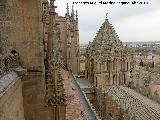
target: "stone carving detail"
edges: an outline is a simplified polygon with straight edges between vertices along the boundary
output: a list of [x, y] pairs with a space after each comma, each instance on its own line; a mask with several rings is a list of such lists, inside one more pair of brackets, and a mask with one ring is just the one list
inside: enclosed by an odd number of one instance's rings
[[4, 69], [6, 69], [5, 66], [4, 61], [4, 57], [1, 53], [0, 56], [0, 75], [3, 75], [4, 74], [6, 70]]
[[[86, 78], [87, 78], [93, 83], [94, 80], [99, 78], [101, 81], [105, 81], [107, 80], [105, 80], [101, 78], [106, 78], [104, 74], [108, 74], [109, 76], [109, 78], [108, 79], [105, 85], [110, 85], [114, 84], [119, 85], [127, 85], [131, 78], [132, 78], [134, 70], [134, 60], [132, 56], [128, 54], [128, 50], [126, 46], [124, 46], [117, 35], [117, 34], [112, 26], [109, 22], [107, 18], [106, 18], [105, 22], [102, 25], [98, 31], [97, 34], [94, 39], [93, 42], [90, 42], [87, 48], [86, 53]], [[95, 73], [91, 72], [94, 71], [95, 71]], [[103, 84], [105, 83], [100, 83]]]
[[11, 16], [9, 16], [9, 13], [11, 9], [11, 5], [10, 7], [7, 3], [9, 1], [5, 0], [1, 0], [0, 5], [0, 66], [1, 64], [0, 69], [0, 76], [4, 75], [6, 73], [11, 70], [15, 70], [13, 69], [19, 66], [19, 55], [10, 43], [7, 41], [8, 37], [12, 32], [11, 32], [13, 28], [12, 29], [13, 25], [12, 27], [11, 22], [10, 20]]
[[[54, 10], [54, 6], [52, 2], [51, 6], [48, 2], [44, 2], [46, 3], [43, 3], [43, 14], [42, 19], [44, 28], [44, 42], [45, 64], [45, 73], [46, 79], [45, 77], [46, 94], [45, 99], [47, 106], [51, 106], [64, 105], [66, 104], [65, 93], [63, 81], [64, 81], [61, 75], [61, 70], [64, 66], [63, 63], [62, 50], [60, 38], [60, 30], [57, 28], [54, 14], [55, 14]], [[54, 37], [54, 44], [53, 41], [53, 35]], [[56, 46], [53, 45], [55, 44]]]
[[11, 70], [13, 70], [19, 66], [19, 55], [13, 47], [9, 44], [7, 40], [3, 40], [5, 39], [0, 36], [0, 76], [1, 76]]
[[153, 99], [159, 103], [160, 103], [160, 97], [157, 90], [156, 90], [153, 95]]

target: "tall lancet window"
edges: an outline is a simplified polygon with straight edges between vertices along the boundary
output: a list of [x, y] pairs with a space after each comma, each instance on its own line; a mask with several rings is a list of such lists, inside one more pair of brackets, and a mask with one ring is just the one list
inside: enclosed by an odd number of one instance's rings
[[111, 61], [107, 60], [107, 71], [110, 71], [110, 62]]
[[129, 69], [129, 63], [127, 61], [127, 72]]
[[116, 69], [116, 65], [117, 63], [115, 58], [113, 61], [113, 71], [117, 70]]

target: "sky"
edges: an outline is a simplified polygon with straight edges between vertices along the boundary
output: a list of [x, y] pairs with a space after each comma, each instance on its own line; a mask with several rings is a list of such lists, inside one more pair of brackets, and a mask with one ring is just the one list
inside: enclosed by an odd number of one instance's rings
[[[136, 0], [138, 2], [148, 2], [148, 4], [131, 4], [134, 0], [55, 0], [55, 5], [57, 6], [56, 11], [59, 15], [64, 16], [66, 12], [66, 7], [68, 2], [70, 9], [70, 13], [71, 11], [71, 6], [73, 5], [74, 9], [78, 11], [79, 21], [79, 29], [80, 39], [79, 37], [80, 44], [86, 44], [93, 40], [98, 30], [102, 24], [105, 20], [106, 16], [106, 13], [108, 13], [107, 17], [109, 21], [113, 26], [117, 33], [121, 41], [125, 42], [148, 41], [160, 41], [160, 0]], [[73, 4], [73, 1], [74, 2], [96, 2], [96, 5], [86, 4]], [[100, 1], [107, 2], [111, 1], [116, 3], [114, 5], [112, 4], [101, 4], [99, 3]], [[123, 5], [117, 2], [119, 2], [119, 1], [129, 2], [131, 3]]]

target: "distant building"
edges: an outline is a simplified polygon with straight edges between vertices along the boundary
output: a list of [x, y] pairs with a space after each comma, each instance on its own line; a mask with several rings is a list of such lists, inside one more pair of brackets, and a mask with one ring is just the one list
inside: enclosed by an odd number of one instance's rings
[[76, 15], [73, 7], [72, 5], [72, 7], [71, 16], [69, 12], [69, 7], [67, 3], [67, 12], [64, 17], [57, 15], [56, 18], [57, 23], [59, 28], [61, 32], [60, 33], [60, 38], [62, 42], [62, 46], [63, 48], [62, 50], [64, 61], [65, 64], [68, 69], [71, 69], [74, 74], [78, 74], [80, 70], [79, 61], [79, 38], [78, 21], [78, 15], [76, 10]]
[[132, 60], [133, 60], [129, 55], [126, 47], [124, 47], [122, 42], [120, 40], [112, 26], [109, 22], [107, 18], [106, 18], [105, 22], [102, 25], [98, 31], [97, 34], [94, 39], [93, 42], [90, 42], [86, 50], [86, 66], [85, 64], [86, 69], [85, 74], [87, 79], [89, 79], [91, 83], [95, 83], [93, 84], [97, 87], [109, 85], [125, 85], [128, 83], [130, 76], [130, 71], [134, 72], [133, 71], [134, 65], [132, 64]]

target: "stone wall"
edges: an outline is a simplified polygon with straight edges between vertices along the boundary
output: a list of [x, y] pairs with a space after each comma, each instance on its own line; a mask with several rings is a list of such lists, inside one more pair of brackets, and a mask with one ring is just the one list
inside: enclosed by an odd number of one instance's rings
[[39, 72], [28, 72], [27, 75], [23, 76], [23, 90], [24, 106], [25, 116], [26, 120], [48, 120], [47, 116], [48, 114], [47, 112], [47, 108], [45, 108], [44, 100], [45, 94], [44, 87], [44, 83], [43, 83], [44, 81], [42, 80], [43, 76], [41, 72], [37, 73]]
[[[22, 67], [27, 69], [28, 73], [22, 79], [23, 85], [22, 90], [23, 88], [23, 94], [25, 118], [27, 120], [45, 120], [49, 119], [47, 117], [48, 113], [47, 112], [47, 108], [45, 108], [45, 104], [44, 97], [45, 96], [44, 89], [45, 91], [44, 78], [44, 55], [42, 33], [42, 1], [40, 0], [6, 0], [4, 3], [2, 2], [5, 7], [4, 8], [4, 18], [2, 22], [5, 24], [3, 25], [4, 29], [1, 35], [2, 35], [7, 38], [7, 39], [15, 48], [18, 51], [20, 59], [20, 63]], [[10, 111], [5, 113], [9, 113], [8, 114], [12, 111], [8, 110]], [[17, 120], [19, 119], [15, 119], [13, 120]], [[13, 106], [15, 105], [10, 105]]]
[[[51, 0], [49, 5], [47, 0], [1, 0], [0, 3], [0, 16], [0, 38], [5, 38], [14, 48], [13, 52], [17, 50], [19, 57], [20, 65], [27, 70], [26, 74], [22, 76], [22, 84], [23, 82], [22, 89], [23, 103], [19, 103], [24, 107], [24, 114], [25, 120], [55, 120], [59, 119], [61, 120], [65, 119], [65, 106], [63, 106], [65, 101], [63, 86], [61, 76], [58, 72], [63, 65], [62, 61], [61, 52], [62, 52], [61, 47], [67, 47], [67, 38], [60, 39], [60, 35], [60, 30], [55, 22], [55, 14], [56, 16], [54, 2], [56, 0]], [[5, 113], [7, 117], [9, 117], [12, 112], [12, 109], [6, 109]], [[48, 9], [48, 13], [44, 14], [44, 9]], [[9, 106], [14, 108], [17, 103], [13, 103], [14, 104]], [[21, 116], [21, 119], [17, 118], [13, 118], [13, 120], [23, 120]], [[67, 56], [67, 49], [63, 54]], [[54, 110], [54, 105], [58, 106], [56, 110]], [[66, 40], [62, 45], [61, 45], [62, 40]], [[11, 118], [4, 118], [4, 120], [10, 119]], [[12, 103], [9, 98], [8, 102]], [[78, 52], [76, 49], [74, 54]], [[1, 82], [0, 84], [0, 91], [1, 89]], [[67, 36], [61, 36], [61, 37], [68, 37]], [[62, 33], [67, 31], [61, 31]], [[78, 65], [73, 63], [71, 64]], [[18, 116], [18, 113], [15, 114]]]
[[9, 29], [6, 33], [8, 37], [8, 41], [12, 43], [20, 54], [20, 58], [22, 66], [28, 68], [26, 69], [34, 70], [32, 69], [41, 70], [43, 67], [43, 52], [42, 41], [43, 43], [42, 36], [42, 17], [41, 13], [42, 5], [41, 0], [18, 0], [12, 1], [14, 0], [8, 0], [6, 6], [9, 10], [5, 10], [9, 13], [7, 13], [6, 24], [8, 25]]
[[[22, 90], [22, 83], [20, 78], [18, 76], [7, 88], [5, 91], [0, 94], [0, 120], [25, 120], [24, 117], [23, 103]], [[12, 77], [11, 74], [10, 77]]]
[[87, 98], [90, 100], [96, 99], [95, 98], [95, 93], [85, 93]]
[[58, 18], [56, 19], [58, 24], [59, 24], [58, 28], [59, 27], [61, 32], [60, 33], [60, 38], [62, 42], [62, 47], [63, 49], [62, 50], [64, 61], [65, 66], [67, 63], [67, 29], [66, 18], [64, 17], [58, 16], [60, 17], [56, 17]]
[[42, 5], [41, 0], [33, 0], [35, 1], [29, 0], [2, 0], [4, 1], [0, 1], [0, 36], [7, 39], [15, 48], [19, 53], [22, 66], [27, 68], [30, 69], [35, 69], [39, 70], [39, 69], [43, 68], [43, 55], [42, 51], [43, 49], [42, 44], [43, 46], [42, 33], [42, 17], [41, 13]]

